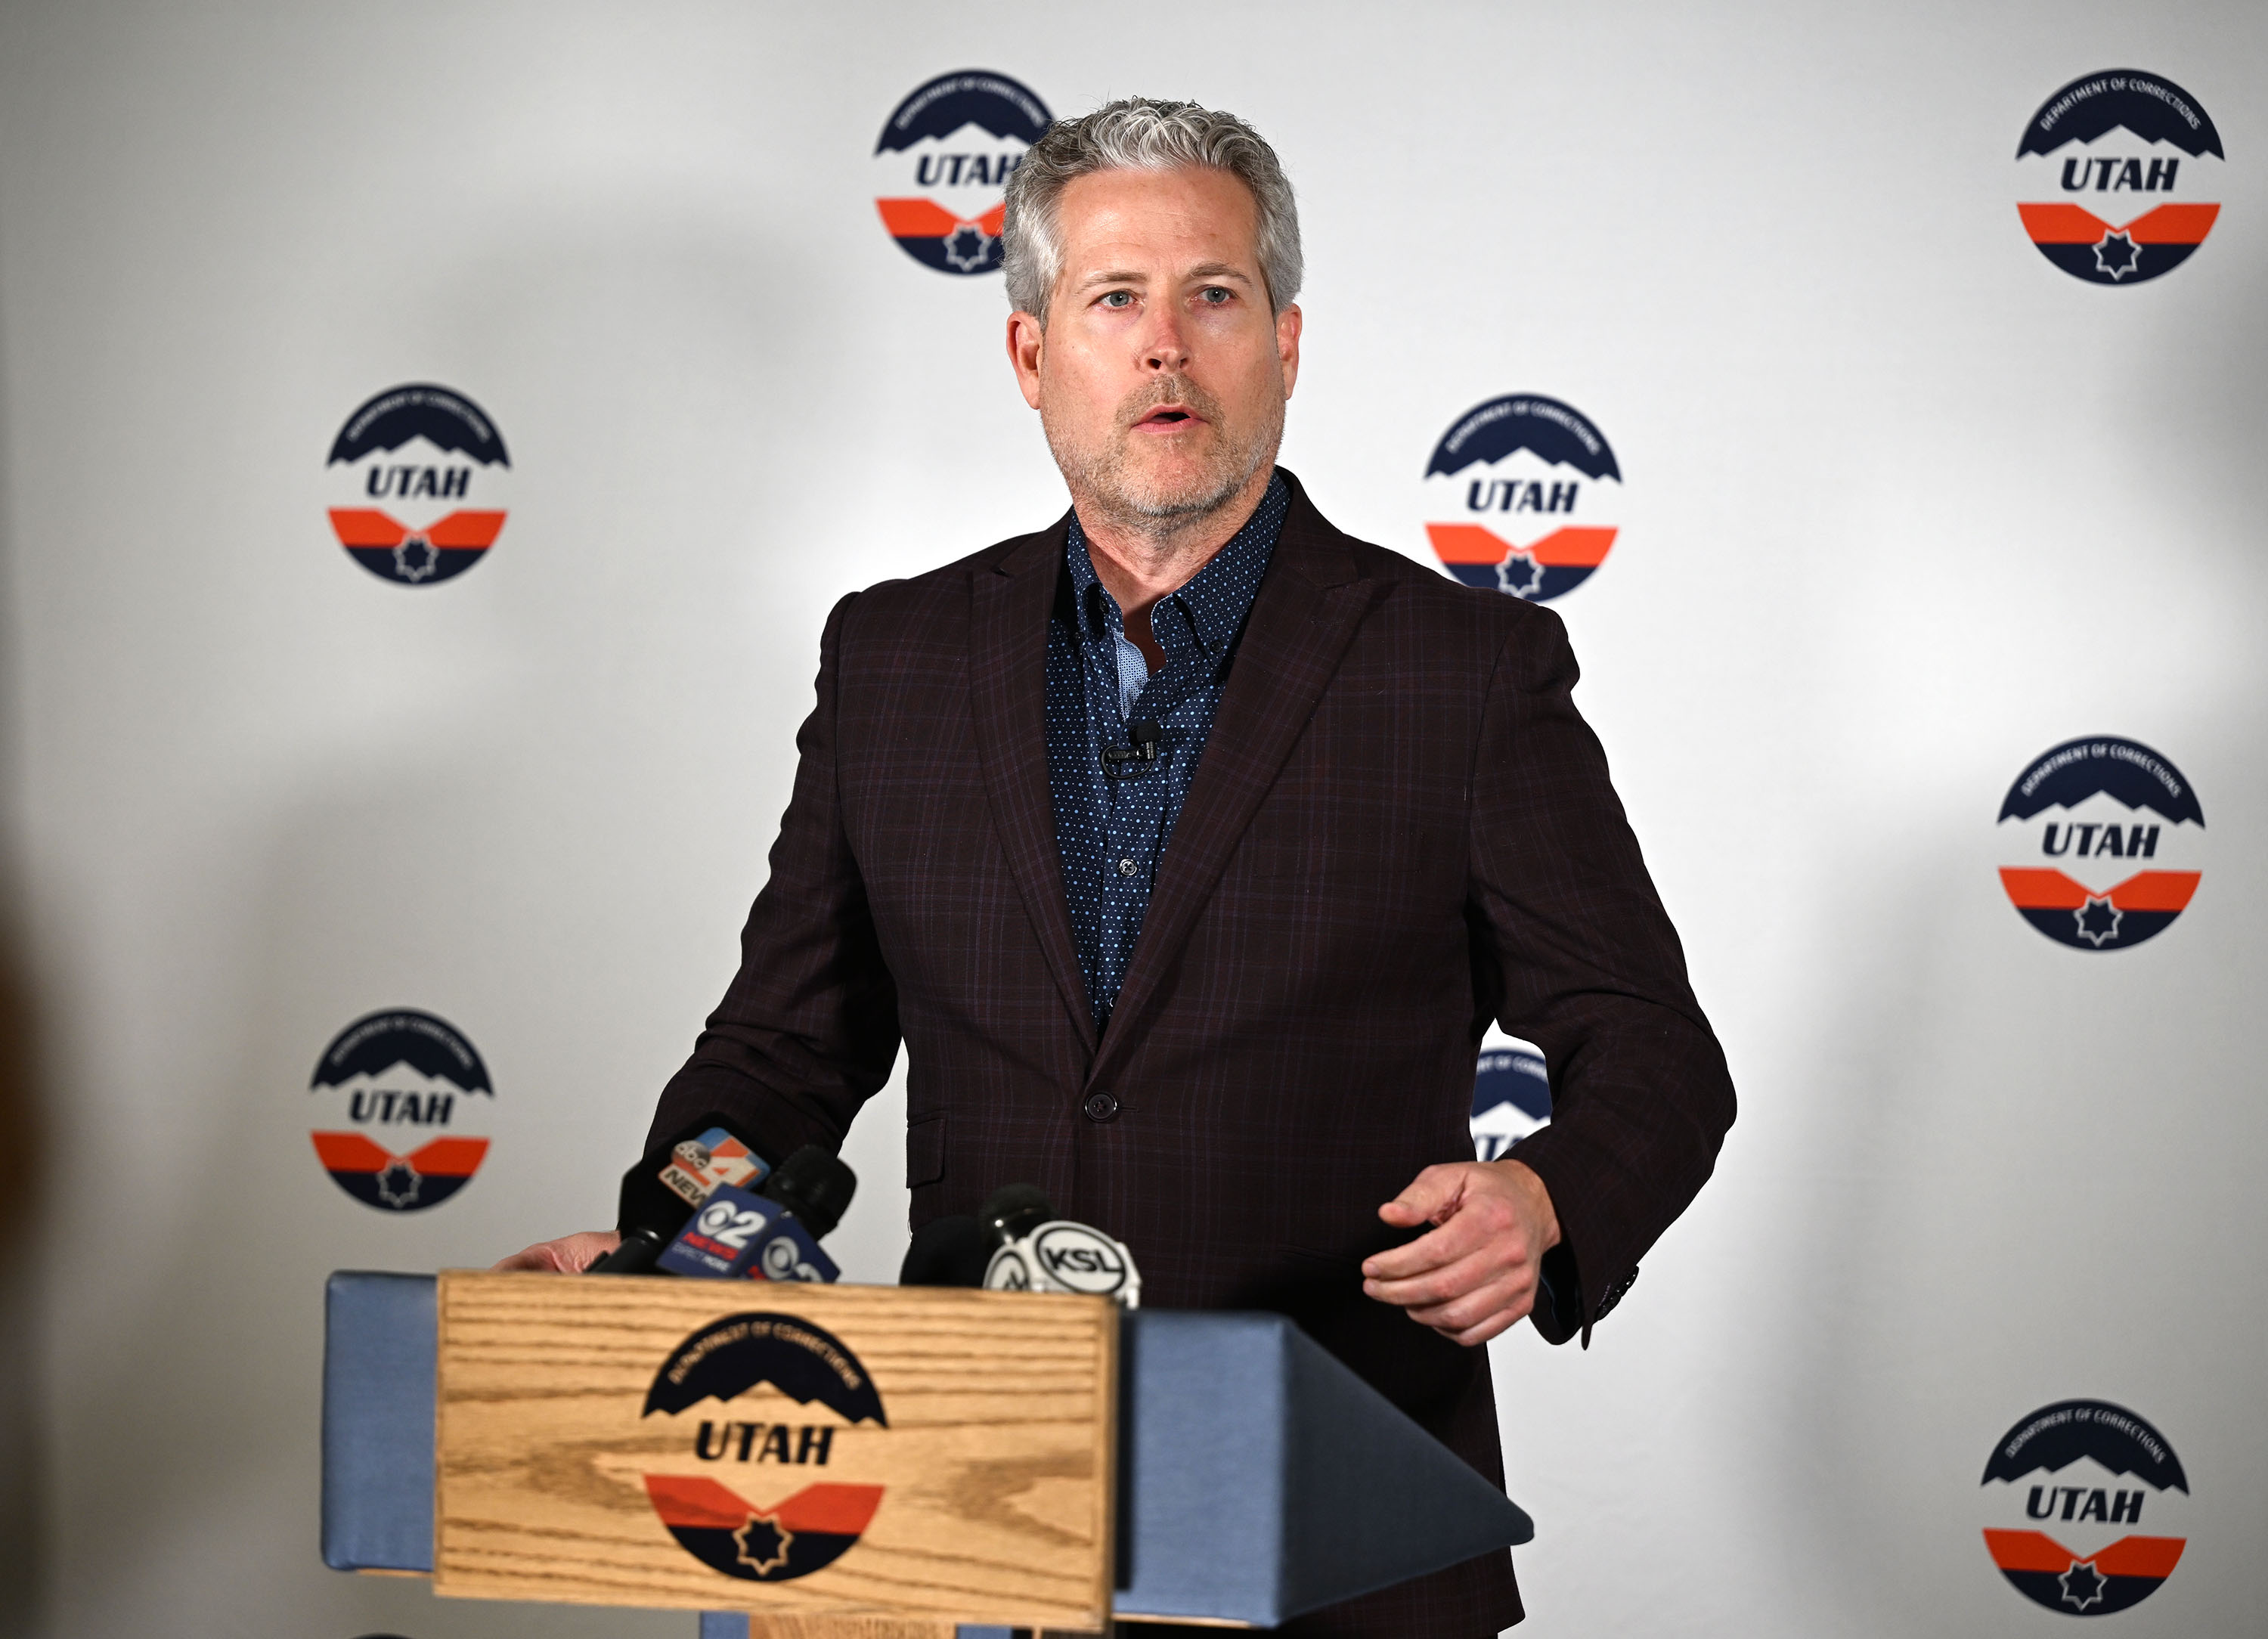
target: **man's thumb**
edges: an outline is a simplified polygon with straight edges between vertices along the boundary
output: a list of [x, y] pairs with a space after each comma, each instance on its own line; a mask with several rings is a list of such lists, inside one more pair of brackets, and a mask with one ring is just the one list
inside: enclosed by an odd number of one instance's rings
[[1410, 1227], [1441, 1217], [1453, 1207], [1462, 1192], [1462, 1175], [1454, 1168], [1437, 1165], [1425, 1169], [1400, 1194], [1380, 1209], [1382, 1220], [1397, 1227]]

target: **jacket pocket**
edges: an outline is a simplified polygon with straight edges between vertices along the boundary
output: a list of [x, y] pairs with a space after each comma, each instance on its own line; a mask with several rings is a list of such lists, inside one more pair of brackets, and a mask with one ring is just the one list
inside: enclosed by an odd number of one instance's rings
[[938, 1181], [944, 1172], [946, 1115], [940, 1113], [909, 1121], [907, 1130], [906, 1150], [907, 1170], [906, 1183], [909, 1189]]

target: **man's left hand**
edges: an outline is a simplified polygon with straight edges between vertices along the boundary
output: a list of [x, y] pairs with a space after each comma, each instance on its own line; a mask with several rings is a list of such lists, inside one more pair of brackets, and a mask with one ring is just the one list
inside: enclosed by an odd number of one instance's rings
[[1395, 1200], [1380, 1208], [1381, 1219], [1397, 1229], [1432, 1223], [1434, 1230], [1402, 1246], [1374, 1255], [1363, 1264], [1365, 1294], [1407, 1310], [1411, 1317], [1463, 1346], [1478, 1345], [1505, 1331], [1531, 1312], [1536, 1298], [1542, 1256], [1562, 1238], [1556, 1213], [1543, 1180], [1522, 1162], [1509, 1159], [1491, 1163], [1470, 1162], [1429, 1166]]

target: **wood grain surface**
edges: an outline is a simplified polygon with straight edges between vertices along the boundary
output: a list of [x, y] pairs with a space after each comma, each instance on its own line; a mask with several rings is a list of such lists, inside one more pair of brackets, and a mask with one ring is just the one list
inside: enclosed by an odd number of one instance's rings
[[[957, 1621], [1095, 1631], [1108, 1621], [1113, 1531], [1117, 1312], [1107, 1300], [1064, 1295], [448, 1270], [440, 1275], [435, 1592], [455, 1597], [751, 1611], [770, 1639], [924, 1639]], [[750, 1312], [790, 1317], [838, 1338], [879, 1392], [887, 1424], [847, 1419], [818, 1399], [801, 1404], [770, 1384], [674, 1411], [644, 1411], [657, 1374], [680, 1343], [709, 1324]], [[814, 1484], [882, 1488], [865, 1532], [830, 1565], [790, 1580], [753, 1581], [711, 1569], [671, 1534], [649, 1493], [648, 1478], [721, 1484], [760, 1516]], [[793, 1623], [820, 1615], [873, 1619], [871, 1636], [858, 1625]]]
[[850, 1615], [778, 1616], [751, 1614], [749, 1639], [956, 1639], [957, 1625], [943, 1621]]

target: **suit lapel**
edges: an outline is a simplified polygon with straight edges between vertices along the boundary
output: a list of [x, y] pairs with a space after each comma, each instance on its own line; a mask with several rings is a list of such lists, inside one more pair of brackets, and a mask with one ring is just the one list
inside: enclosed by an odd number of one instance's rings
[[1322, 520], [1293, 479], [1292, 507], [1248, 621], [1196, 777], [1165, 849], [1138, 942], [1089, 1081], [1101, 1082], [1114, 1074], [1161, 981], [1179, 955], [1222, 871], [1328, 686], [1353, 635], [1385, 584], [1360, 579], [1345, 539]]
[[1069, 918], [1048, 777], [1045, 719], [1045, 658], [1049, 624], [1067, 537], [1067, 522], [1012, 545], [1000, 555], [971, 570], [970, 695], [975, 732], [992, 816], [1032, 925], [1089, 1055], [1096, 1048], [1095, 1033]]

